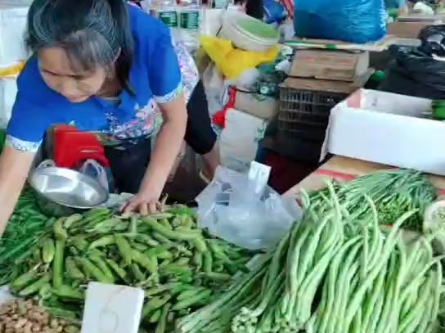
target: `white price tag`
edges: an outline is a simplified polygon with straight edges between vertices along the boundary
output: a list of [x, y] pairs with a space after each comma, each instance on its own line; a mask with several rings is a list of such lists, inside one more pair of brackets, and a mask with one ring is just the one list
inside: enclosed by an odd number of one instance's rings
[[265, 165], [254, 161], [250, 163], [250, 168], [248, 174], [249, 184], [254, 186], [253, 190], [255, 194], [259, 194], [263, 192], [268, 182], [271, 170], [271, 167]]
[[81, 333], [137, 333], [139, 328], [144, 297], [144, 291], [140, 288], [92, 282], [88, 284]]

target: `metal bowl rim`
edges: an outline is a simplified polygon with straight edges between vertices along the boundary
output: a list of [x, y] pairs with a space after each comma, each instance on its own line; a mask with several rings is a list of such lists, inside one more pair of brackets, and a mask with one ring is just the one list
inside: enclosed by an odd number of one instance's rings
[[[29, 178], [29, 184], [38, 194], [42, 196], [46, 199], [59, 205], [71, 208], [80, 209], [90, 209], [102, 204], [108, 201], [109, 195], [108, 191], [103, 187], [94, 179], [77, 171], [72, 170], [67, 168], [53, 167], [45, 167], [47, 168], [36, 169]], [[64, 176], [68, 178], [75, 176], [81, 181], [89, 185], [95, 189], [103, 199], [103, 201], [95, 203], [94, 205], [85, 205], [81, 206], [75, 205], [68, 205], [65, 203], [51, 197], [51, 198], [46, 194], [37, 188], [34, 183], [34, 177], [38, 176], [40, 175], [48, 175], [46, 176], [57, 175]]]

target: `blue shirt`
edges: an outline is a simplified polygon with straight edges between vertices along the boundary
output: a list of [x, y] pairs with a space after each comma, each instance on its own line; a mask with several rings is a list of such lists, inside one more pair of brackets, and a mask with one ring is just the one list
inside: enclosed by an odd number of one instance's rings
[[174, 50], [169, 29], [159, 20], [149, 15], [136, 7], [129, 5], [128, 9], [131, 29], [134, 40], [134, 62], [130, 71], [129, 82], [136, 95], [134, 96], [123, 90], [119, 96], [119, 104], [94, 96], [81, 103], [72, 103], [61, 95], [49, 88], [43, 80], [39, 71], [37, 58], [33, 57], [28, 60], [17, 81], [18, 91], [7, 131], [7, 144], [19, 150], [33, 152], [37, 151], [47, 129], [55, 124], [71, 124], [80, 130], [96, 133], [104, 145], [121, 145], [134, 142], [141, 138], [149, 136], [153, 131], [158, 114], [157, 103], [164, 103], [174, 99], [182, 92], [182, 80], [177, 56]]

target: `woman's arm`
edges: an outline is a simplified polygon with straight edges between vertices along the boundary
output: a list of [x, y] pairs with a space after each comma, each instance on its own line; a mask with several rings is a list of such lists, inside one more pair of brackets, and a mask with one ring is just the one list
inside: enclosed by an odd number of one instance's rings
[[141, 190], [155, 188], [163, 188], [168, 178], [170, 172], [179, 153], [181, 145], [183, 141], [185, 133], [187, 120], [187, 115], [186, 104], [182, 94], [175, 99], [166, 103], [160, 104], [160, 108], [162, 112], [164, 121], [156, 139], [154, 149], [143, 181], [141, 185]]
[[35, 155], [34, 153], [28, 152], [22, 152], [6, 145], [0, 157], [0, 238], [3, 233], [17, 201], [26, 180]]
[[170, 31], [162, 22], [154, 19], [146, 14], [147, 25], [149, 24], [153, 27], [148, 32], [144, 27], [140, 34], [149, 41], [146, 54], [148, 77], [151, 91], [154, 99], [159, 106], [163, 116], [164, 121], [156, 139], [155, 146], [151, 155], [149, 164], [137, 195], [126, 205], [125, 211], [139, 210], [143, 214], [155, 211], [157, 203], [179, 152], [185, 133], [187, 118], [186, 104], [183, 93], [182, 76], [179, 65], [177, 55], [174, 49]]

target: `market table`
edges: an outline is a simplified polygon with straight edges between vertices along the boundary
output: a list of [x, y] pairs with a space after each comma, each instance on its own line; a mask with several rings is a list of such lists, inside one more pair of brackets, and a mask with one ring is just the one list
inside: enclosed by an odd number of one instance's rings
[[[346, 180], [353, 179], [358, 176], [380, 170], [393, 168], [393, 167], [365, 161], [339, 156], [334, 156], [312, 173], [290, 189], [283, 195], [288, 196], [296, 196], [301, 188], [307, 190], [316, 190], [325, 186], [325, 179]], [[441, 196], [445, 196], [445, 176], [428, 175], [431, 181], [438, 189]]]

